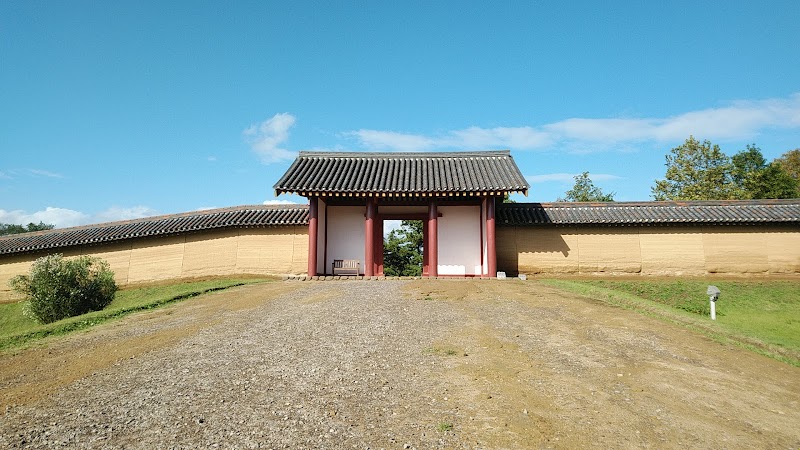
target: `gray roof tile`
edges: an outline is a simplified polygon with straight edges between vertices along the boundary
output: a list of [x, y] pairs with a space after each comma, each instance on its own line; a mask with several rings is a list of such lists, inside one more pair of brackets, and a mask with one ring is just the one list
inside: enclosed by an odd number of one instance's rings
[[526, 193], [529, 187], [508, 151], [490, 151], [484, 152], [410, 153], [302, 152], [274, 187], [276, 193], [297, 193], [303, 195], [352, 195], [397, 193], [402, 194], [421, 195], [461, 193], [477, 194], [491, 192], [519, 192]]
[[564, 202], [546, 203], [502, 204], [497, 208], [497, 225], [504, 226], [571, 225], [618, 225], [711, 224], [785, 223], [800, 224], [800, 199], [783, 200], [656, 202], [626, 202], [580, 203]]
[[0, 237], [0, 255], [62, 248], [74, 246], [116, 242], [136, 238], [172, 235], [221, 228], [266, 227], [292, 225], [304, 225], [308, 223], [308, 205], [253, 205], [200, 211], [117, 222], [10, 235]]

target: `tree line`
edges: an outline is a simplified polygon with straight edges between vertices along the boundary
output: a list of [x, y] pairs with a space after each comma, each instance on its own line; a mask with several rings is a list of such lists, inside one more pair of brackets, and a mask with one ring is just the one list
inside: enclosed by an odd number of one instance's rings
[[54, 225], [41, 222], [37, 224], [30, 222], [27, 226], [23, 225], [13, 224], [0, 223], [0, 236], [5, 235], [16, 234], [37, 231], [49, 230], [54, 228]]
[[[670, 150], [666, 157], [666, 173], [663, 179], [656, 180], [651, 192], [655, 200], [737, 200], [800, 198], [800, 148], [789, 151], [769, 163], [764, 157], [760, 149], [753, 143], [732, 156], [728, 156], [716, 145], [707, 140], [700, 142], [691, 135], [683, 144]], [[585, 202], [613, 202], [615, 193], [606, 193], [592, 183], [588, 171], [574, 177], [575, 185], [556, 201]]]

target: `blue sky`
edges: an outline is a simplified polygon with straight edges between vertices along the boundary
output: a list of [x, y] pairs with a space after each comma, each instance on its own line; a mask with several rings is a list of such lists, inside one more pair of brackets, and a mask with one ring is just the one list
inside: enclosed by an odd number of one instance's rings
[[730, 155], [755, 142], [769, 160], [800, 146], [800, 1], [654, 2], [424, 1], [380, 2], [282, 2], [6, 1], [0, 5], [0, 223], [47, 222], [59, 227], [218, 207], [304, 199], [288, 196], [274, 197], [273, 186], [299, 150], [398, 151], [510, 150], [532, 187], [526, 201], [552, 201], [569, 189], [573, 175], [587, 170], [595, 183], [621, 201], [648, 200], [655, 179], [664, 177], [664, 155], [691, 135], [717, 143]]

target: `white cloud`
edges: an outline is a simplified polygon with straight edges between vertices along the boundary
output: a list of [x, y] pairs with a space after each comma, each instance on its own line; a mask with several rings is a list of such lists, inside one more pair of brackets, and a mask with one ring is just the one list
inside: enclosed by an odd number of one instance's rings
[[115, 206], [97, 214], [93, 218], [92, 222], [108, 222], [135, 219], [158, 215], [158, 211], [145, 206], [141, 206], [127, 207], [127, 208]]
[[0, 179], [13, 179], [17, 178], [21, 176], [34, 177], [61, 178], [65, 177], [61, 174], [57, 173], [46, 170], [38, 169], [26, 168], [28, 169], [13, 169], [7, 170], [0, 172]]
[[43, 210], [31, 213], [21, 210], [8, 211], [0, 209], [0, 223], [20, 224], [37, 223], [53, 224], [57, 228], [62, 228], [99, 223], [133, 219], [158, 215], [157, 211], [144, 206], [136, 206], [127, 208], [113, 207], [93, 215], [70, 209], [54, 207], [48, 207]]
[[296, 157], [296, 152], [290, 151], [281, 147], [289, 137], [289, 129], [296, 123], [296, 118], [292, 115], [288, 113], [280, 113], [265, 121], [259, 124], [250, 126], [242, 132], [246, 141], [251, 147], [251, 149], [257, 153], [265, 164], [269, 164], [284, 161], [291, 160]]
[[29, 223], [37, 223], [41, 222], [54, 225], [59, 228], [75, 226], [84, 224], [90, 222], [90, 216], [78, 211], [63, 208], [47, 207], [45, 210], [32, 213], [20, 210], [7, 211], [0, 209], [0, 222], [5, 223], [26, 225]]
[[288, 200], [280, 200], [274, 199], [272, 200], [267, 200], [262, 203], [265, 205], [288, 205], [299, 204], [295, 202]]
[[[561, 173], [552, 173], [550, 174], [535, 175], [529, 176], [525, 176], [526, 180], [531, 183], [540, 183], [553, 182], [570, 183], [574, 182], [574, 177], [581, 174]], [[620, 179], [621, 177], [609, 174], [601, 174], [589, 173], [589, 178], [593, 181], [604, 181]]]
[[550, 132], [554, 138], [559, 140], [572, 139], [587, 141], [613, 142], [648, 139], [655, 136], [655, 121], [651, 119], [594, 119], [573, 118], [546, 125], [543, 128]]
[[493, 147], [506, 148], [512, 148], [521, 150], [525, 150], [543, 147], [552, 143], [552, 137], [547, 133], [539, 131], [531, 127], [499, 127], [487, 129], [476, 127], [472, 127], [462, 130], [457, 130], [450, 133], [455, 138], [452, 143], [454, 147], [467, 148], [480, 148], [480, 149]]
[[63, 175], [45, 170], [35, 169], [27, 169], [28, 172], [32, 175], [41, 177], [56, 178], [64, 178]]
[[664, 118], [616, 119], [570, 119], [543, 126], [561, 140], [574, 140], [613, 144], [634, 141], [669, 141], [682, 140], [692, 135], [702, 139], [745, 139], [754, 137], [764, 130], [774, 128], [793, 128], [800, 127], [800, 92], [783, 99], [773, 99], [734, 102], [730, 106], [693, 111]]
[[388, 131], [367, 130], [363, 129], [350, 133], [359, 139], [361, 143], [370, 149], [377, 150], [388, 150], [414, 152], [427, 150], [438, 145], [437, 140], [418, 135], [393, 132]]
[[531, 183], [558, 182], [566, 182], [573, 181], [574, 177], [574, 174], [566, 173], [553, 173], [547, 174], [528, 176], [524, 176], [526, 180]]
[[[597, 181], [603, 181], [614, 180], [624, 178], [622, 177], [610, 174], [599, 174], [591, 173], [590, 171], [589, 176], [590, 178]], [[575, 174], [578, 175], [580, 174]]]
[[488, 129], [477, 127], [471, 127], [463, 130], [454, 130], [438, 136], [427, 136], [389, 131], [369, 130], [364, 129], [346, 134], [357, 138], [363, 146], [371, 150], [384, 150], [414, 152], [445, 148], [477, 149], [492, 148], [502, 148], [531, 149], [543, 146], [551, 142], [548, 135], [529, 127], [500, 127]]
[[669, 117], [631, 118], [571, 118], [556, 122], [535, 126], [482, 128], [474, 126], [464, 129], [448, 131], [434, 135], [412, 134], [400, 132], [362, 129], [344, 135], [356, 137], [362, 146], [368, 149], [407, 151], [419, 151], [441, 149], [462, 149], [469, 150], [493, 148], [508, 148], [518, 150], [532, 150], [548, 148], [558, 145], [579, 152], [587, 152], [605, 150], [611, 147], [624, 150], [632, 144], [649, 141], [657, 142], [680, 141], [691, 135], [703, 139], [716, 140], [753, 138], [763, 131], [771, 129], [788, 129], [800, 127], [800, 92], [786, 98], [740, 101], [733, 102], [727, 106], [687, 112]]

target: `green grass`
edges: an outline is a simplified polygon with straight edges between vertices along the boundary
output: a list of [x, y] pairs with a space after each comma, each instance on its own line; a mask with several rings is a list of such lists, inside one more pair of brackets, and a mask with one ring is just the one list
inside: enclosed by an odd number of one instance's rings
[[453, 424], [449, 422], [440, 422], [437, 426], [437, 430], [440, 432], [444, 432], [451, 431], [453, 428]]
[[139, 311], [148, 310], [206, 293], [252, 283], [268, 281], [264, 278], [236, 278], [232, 279], [217, 279], [142, 286], [130, 288], [118, 291], [113, 301], [103, 310], [65, 319], [48, 324], [41, 324], [22, 315], [23, 302], [0, 304], [0, 350], [17, 347], [48, 336], [61, 335], [80, 330]]
[[[560, 280], [543, 280], [547, 284], [683, 325], [701, 332], [719, 341], [731, 342], [800, 367], [800, 281], [755, 279], [743, 280], [665, 279], [617, 280]], [[710, 306], [708, 298], [705, 294], [708, 285], [716, 285], [722, 292], [716, 304], [716, 322], [709, 319]]]

